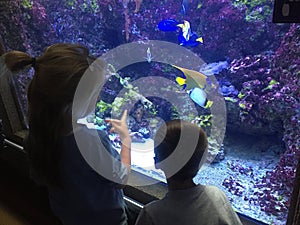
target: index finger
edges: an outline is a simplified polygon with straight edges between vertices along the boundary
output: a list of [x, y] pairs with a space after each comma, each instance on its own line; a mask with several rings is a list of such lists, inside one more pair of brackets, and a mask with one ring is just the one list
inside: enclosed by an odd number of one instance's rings
[[122, 113], [121, 121], [125, 121], [127, 117], [127, 110], [124, 110], [123, 115]]
[[106, 122], [109, 122], [110, 123], [119, 121], [120, 120], [109, 118], [103, 120]]

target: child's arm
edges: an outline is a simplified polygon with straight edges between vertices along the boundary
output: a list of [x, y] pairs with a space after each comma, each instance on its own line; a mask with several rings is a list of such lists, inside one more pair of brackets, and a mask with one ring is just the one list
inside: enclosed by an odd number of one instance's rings
[[125, 110], [120, 120], [114, 119], [107, 119], [104, 121], [111, 123], [112, 127], [110, 131], [110, 132], [114, 132], [119, 133], [121, 140], [122, 143], [121, 148], [120, 154], [121, 158], [121, 162], [126, 166], [128, 173], [128, 175], [131, 169], [131, 139], [126, 121], [127, 117], [127, 110]]

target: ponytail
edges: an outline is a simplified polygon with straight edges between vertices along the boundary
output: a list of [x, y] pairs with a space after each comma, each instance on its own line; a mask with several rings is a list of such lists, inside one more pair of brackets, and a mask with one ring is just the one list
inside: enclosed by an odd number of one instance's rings
[[19, 51], [11, 51], [6, 53], [2, 56], [4, 56], [6, 65], [10, 71], [15, 72], [21, 71], [22, 70], [29, 66], [32, 66], [33, 63], [35, 63], [35, 58], [33, 58], [26, 53]]

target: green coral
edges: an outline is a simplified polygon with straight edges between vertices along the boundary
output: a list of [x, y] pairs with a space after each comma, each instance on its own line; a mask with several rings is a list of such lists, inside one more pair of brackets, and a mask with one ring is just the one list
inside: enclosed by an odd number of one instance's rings
[[246, 105], [243, 103], [239, 103], [239, 107], [242, 109], [246, 109]]
[[241, 91], [240, 93], [239, 91], [238, 98], [242, 99], [241, 98], [245, 97], [245, 93], [244, 95]]
[[79, 7], [83, 12], [96, 13], [99, 11], [100, 7], [97, 0], [84, 0], [84, 2], [79, 4], [77, 0], [67, 0], [65, 3], [66, 6], [71, 8], [74, 9], [77, 7]]
[[261, 90], [263, 91], [268, 90], [272, 90], [274, 86], [279, 84], [280, 83], [275, 80], [273, 78], [269, 83], [267, 87]]
[[157, 111], [151, 101], [150, 102], [147, 98], [140, 94], [139, 93], [138, 87], [134, 87], [133, 85], [129, 83], [130, 79], [129, 77], [122, 78], [118, 73], [115, 68], [112, 64], [109, 64], [108, 67], [108, 71], [109, 75], [114, 76], [118, 79], [119, 79], [120, 84], [125, 88], [129, 90], [124, 95], [123, 103], [122, 104], [126, 103], [124, 102], [135, 101], [133, 102], [141, 101], [141, 102], [145, 108], [146, 109], [153, 115], [157, 115]]
[[96, 106], [101, 114], [102, 113], [103, 113], [111, 109], [112, 107], [112, 105], [103, 101], [104, 100], [99, 100], [101, 101], [97, 102]]
[[195, 117], [192, 121], [191, 119], [192, 123], [194, 123], [203, 128], [206, 127], [210, 127], [211, 125], [212, 114], [207, 114], [209, 115], [202, 115]]
[[76, 0], [67, 0], [65, 3], [66, 6], [71, 7], [73, 8], [76, 4]]
[[115, 113], [120, 114], [123, 107], [126, 103], [141, 101], [141, 102], [144, 106], [152, 115], [156, 115], [157, 112], [152, 102], [139, 93], [138, 87], [134, 87], [133, 85], [129, 83], [130, 79], [129, 77], [122, 78], [117, 72], [114, 67], [113, 65], [109, 64], [108, 67], [108, 71], [110, 75], [115, 77], [119, 80], [120, 84], [124, 87], [126, 91], [123, 97], [116, 97], [112, 103], [111, 104], [106, 102], [102, 100], [99, 100], [96, 105], [96, 110], [97, 112], [94, 119], [94, 123], [100, 126], [103, 125], [103, 119], [100, 118], [104, 115], [108, 115], [113, 110]]
[[225, 101], [232, 102], [232, 103], [236, 103], [238, 100], [231, 97], [225, 97], [225, 99], [224, 97]]
[[270, 0], [234, 0], [232, 4], [236, 7], [246, 7], [246, 15], [245, 17], [246, 21], [250, 22], [255, 21], [265, 21], [269, 19], [272, 14], [272, 1]]
[[32, 9], [33, 5], [32, 1], [30, 0], [23, 0], [21, 3], [22, 6], [27, 9]]
[[94, 124], [97, 124], [99, 126], [103, 125], [104, 120], [98, 117], [95, 117], [94, 122]]

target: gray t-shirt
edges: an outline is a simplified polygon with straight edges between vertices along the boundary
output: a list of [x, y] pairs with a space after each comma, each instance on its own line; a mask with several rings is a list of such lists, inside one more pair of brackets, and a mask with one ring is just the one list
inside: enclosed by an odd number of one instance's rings
[[142, 210], [135, 225], [242, 225], [240, 220], [232, 208], [225, 194], [219, 189], [213, 186], [205, 186], [199, 185], [192, 188], [183, 190], [169, 191], [163, 199], [149, 203]]

